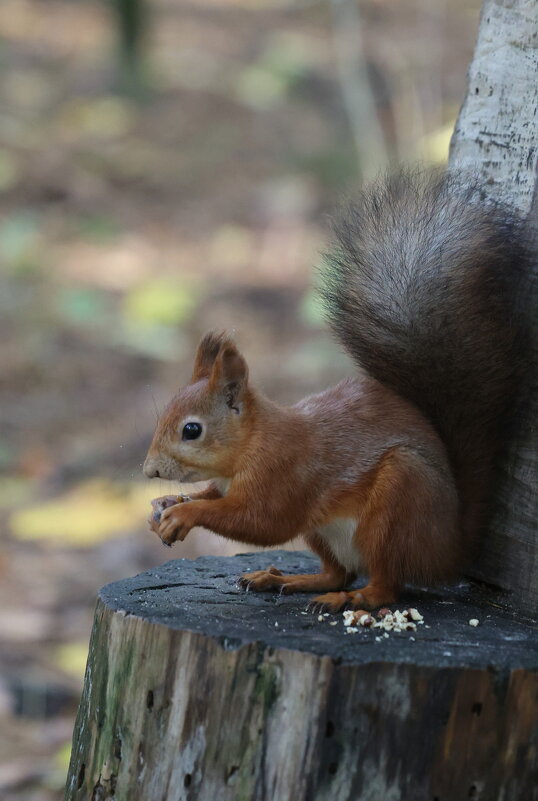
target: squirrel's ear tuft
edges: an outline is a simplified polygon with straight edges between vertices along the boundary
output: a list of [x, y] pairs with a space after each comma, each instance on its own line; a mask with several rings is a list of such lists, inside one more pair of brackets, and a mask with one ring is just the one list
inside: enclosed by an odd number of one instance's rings
[[214, 362], [210, 380], [210, 386], [212, 390], [223, 395], [228, 406], [236, 412], [240, 411], [239, 405], [243, 398], [248, 382], [248, 367], [244, 358], [233, 343], [229, 341], [223, 344]]
[[192, 377], [192, 383], [205, 378], [210, 378], [215, 361], [222, 347], [226, 344], [233, 344], [233, 342], [228, 334], [223, 331], [210, 331], [203, 336], [198, 346], [195, 359]]

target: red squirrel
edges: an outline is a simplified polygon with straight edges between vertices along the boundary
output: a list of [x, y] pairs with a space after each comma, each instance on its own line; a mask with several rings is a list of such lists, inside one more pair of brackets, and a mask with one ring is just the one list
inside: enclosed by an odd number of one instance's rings
[[[346, 208], [335, 225], [335, 241], [321, 274], [321, 291], [331, 328], [358, 365], [358, 375], [290, 407], [276, 405], [251, 385], [246, 360], [227, 333], [207, 333], [198, 346], [191, 381], [175, 396], [160, 419], [144, 465], [145, 475], [186, 482], [210, 481], [206, 489], [190, 496], [189, 502], [171, 505], [152, 526], [166, 545], [185, 538], [193, 526], [202, 526], [232, 540], [264, 547], [284, 544], [301, 534], [321, 561], [321, 573], [310, 575], [284, 575], [275, 568], [248, 573], [239, 581], [252, 590], [320, 593], [313, 601], [334, 612], [346, 605], [370, 609], [395, 602], [405, 582], [428, 584], [456, 577], [483, 527], [496, 457], [520, 371], [522, 342], [514, 299], [528, 259], [524, 223], [507, 207], [483, 199], [479, 186], [454, 174], [401, 171], [369, 186]], [[347, 589], [360, 572], [370, 578], [361, 589]]]

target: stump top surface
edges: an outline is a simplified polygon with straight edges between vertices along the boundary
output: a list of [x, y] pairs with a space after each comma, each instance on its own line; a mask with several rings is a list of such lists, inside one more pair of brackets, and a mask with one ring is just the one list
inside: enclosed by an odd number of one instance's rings
[[[407, 590], [393, 609], [417, 608], [424, 618], [424, 624], [417, 626], [416, 632], [390, 632], [386, 639], [382, 629], [360, 629], [356, 634], [346, 634], [342, 614], [331, 614], [320, 622], [317, 613], [304, 612], [313, 595], [304, 593], [286, 596], [273, 592], [244, 592], [236, 583], [240, 574], [274, 565], [286, 573], [319, 572], [319, 561], [305, 552], [271, 551], [243, 554], [232, 557], [203, 556], [195, 560], [173, 560], [139, 575], [107, 585], [100, 592], [100, 599], [108, 608], [174, 629], [197, 632], [216, 639], [226, 648], [237, 648], [248, 643], [259, 642], [267, 646], [308, 652], [346, 663], [397, 662], [439, 667], [471, 667], [503, 670], [538, 669], [538, 624], [523, 620], [515, 613], [500, 608], [477, 586], [466, 583], [444, 588]], [[476, 628], [468, 624], [474, 617], [480, 621]]]

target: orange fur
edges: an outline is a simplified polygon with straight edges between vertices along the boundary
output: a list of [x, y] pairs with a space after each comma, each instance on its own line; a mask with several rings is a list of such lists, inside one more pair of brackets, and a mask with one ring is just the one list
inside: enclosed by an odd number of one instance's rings
[[[275, 569], [245, 575], [242, 580], [253, 589], [279, 589], [283, 592], [332, 590], [316, 600], [335, 609], [346, 602], [368, 608], [393, 602], [405, 580], [429, 582], [452, 576], [462, 552], [458, 521], [458, 499], [444, 446], [428, 421], [417, 409], [371, 377], [352, 379], [288, 408], [279, 407], [251, 388], [246, 361], [226, 334], [205, 335], [197, 351], [191, 383], [174, 398], [159, 423], [143, 469], [148, 476], [191, 481], [214, 479], [211, 489], [164, 511], [157, 533], [167, 545], [185, 538], [194, 526], [203, 526], [227, 538], [254, 545], [271, 546], [285, 543], [302, 533], [322, 561], [322, 572], [314, 576], [283, 576]], [[371, 577], [367, 587], [349, 594], [343, 591], [357, 573], [359, 560]], [[200, 439], [183, 440], [183, 426], [193, 420], [203, 427]]]

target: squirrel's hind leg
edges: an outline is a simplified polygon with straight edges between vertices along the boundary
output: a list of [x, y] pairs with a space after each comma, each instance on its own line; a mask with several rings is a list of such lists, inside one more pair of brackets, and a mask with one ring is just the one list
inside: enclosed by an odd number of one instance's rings
[[354, 580], [355, 575], [347, 572], [332, 556], [318, 535], [311, 533], [306, 536], [306, 540], [311, 549], [322, 559], [322, 571], [317, 574], [300, 574], [284, 575], [275, 567], [242, 575], [239, 580], [239, 584], [247, 589], [261, 591], [279, 589], [284, 595], [296, 592], [308, 592], [338, 590], [344, 587]]
[[370, 580], [364, 588], [350, 592], [330, 593], [317, 597], [313, 602], [335, 611], [347, 605], [360, 609], [371, 609], [395, 603], [405, 581], [429, 582], [450, 575], [458, 556], [457, 498], [452, 482], [442, 469], [433, 467], [436, 460], [432, 457], [429, 461], [408, 448], [394, 448], [383, 457], [368, 479], [367, 493], [358, 512], [361, 522], [356, 531], [355, 542]]
[[318, 574], [300, 574], [284, 575], [273, 566], [267, 569], [244, 574], [239, 578], [239, 584], [247, 590], [261, 591], [278, 589], [283, 594], [288, 594], [296, 592], [307, 592], [336, 589], [343, 586], [343, 577], [337, 574], [324, 571]]

